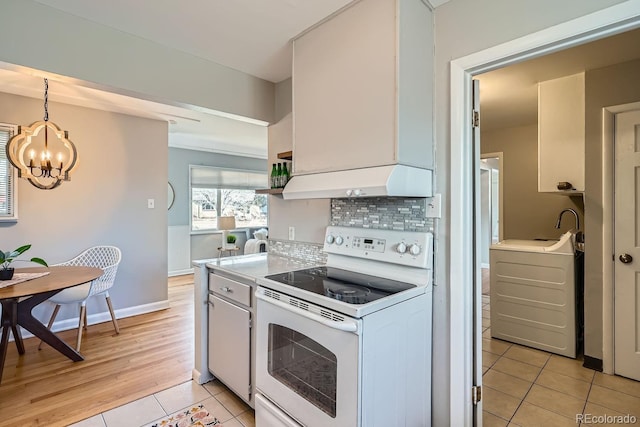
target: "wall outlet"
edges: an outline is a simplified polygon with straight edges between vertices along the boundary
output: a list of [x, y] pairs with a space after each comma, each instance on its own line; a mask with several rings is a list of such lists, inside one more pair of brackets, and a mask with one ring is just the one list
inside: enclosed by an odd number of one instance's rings
[[289, 240], [295, 240], [295, 227], [291, 226], [289, 226], [288, 231], [288, 236]]
[[441, 194], [436, 194], [432, 197], [426, 199], [426, 218], [441, 218]]
[[155, 200], [153, 199], [148, 199], [148, 209], [154, 209], [155, 205]]

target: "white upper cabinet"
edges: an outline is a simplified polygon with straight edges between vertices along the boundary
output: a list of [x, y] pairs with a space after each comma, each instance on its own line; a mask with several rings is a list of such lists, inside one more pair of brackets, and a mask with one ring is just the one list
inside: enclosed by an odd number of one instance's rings
[[[584, 72], [573, 75], [539, 83], [538, 92], [538, 191], [568, 194], [584, 192], [585, 172], [585, 81]], [[570, 183], [573, 189], [563, 190], [558, 188], [559, 183]]]
[[362, 0], [324, 21], [294, 40], [293, 69], [293, 127], [294, 175], [400, 164], [431, 169], [433, 162], [432, 133], [433, 67], [433, 36], [432, 13], [421, 0]]

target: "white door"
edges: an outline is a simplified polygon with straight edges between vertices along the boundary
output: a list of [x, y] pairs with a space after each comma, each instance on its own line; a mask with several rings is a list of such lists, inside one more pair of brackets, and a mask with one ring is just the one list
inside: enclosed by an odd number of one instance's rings
[[473, 108], [472, 117], [472, 143], [473, 147], [472, 152], [474, 191], [473, 209], [474, 225], [473, 235], [474, 243], [474, 261], [473, 300], [474, 320], [473, 347], [474, 362], [472, 376], [473, 391], [472, 396], [474, 425], [482, 427], [482, 404], [481, 397], [482, 377], [482, 277], [481, 266], [482, 240], [480, 232], [481, 224], [478, 220], [480, 216], [481, 183], [480, 178], [480, 95], [480, 80], [473, 79], [472, 104]]
[[615, 253], [614, 257], [615, 267], [615, 306], [615, 374], [627, 377], [640, 381], [640, 218], [638, 214], [637, 207], [640, 202], [640, 110], [616, 114], [615, 155]]

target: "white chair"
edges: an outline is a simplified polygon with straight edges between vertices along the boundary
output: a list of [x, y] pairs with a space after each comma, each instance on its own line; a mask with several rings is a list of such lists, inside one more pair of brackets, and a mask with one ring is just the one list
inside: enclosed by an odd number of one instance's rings
[[92, 281], [84, 284], [65, 289], [52, 297], [48, 301], [56, 305], [47, 327], [51, 328], [62, 304], [80, 304], [80, 311], [76, 349], [79, 353], [81, 344], [82, 332], [87, 326], [86, 302], [91, 296], [104, 295], [109, 309], [116, 334], [119, 334], [119, 329], [108, 291], [114, 284], [116, 274], [121, 258], [121, 250], [114, 246], [95, 246], [86, 250], [71, 260], [55, 265], [62, 266], [87, 266], [100, 268], [104, 271], [103, 275]]

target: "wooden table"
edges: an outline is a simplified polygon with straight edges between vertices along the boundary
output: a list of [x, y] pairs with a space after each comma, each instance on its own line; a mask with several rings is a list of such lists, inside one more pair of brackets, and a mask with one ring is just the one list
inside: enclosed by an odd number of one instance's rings
[[2, 307], [2, 334], [0, 342], [0, 382], [1, 380], [9, 342], [9, 330], [12, 331], [19, 354], [25, 354], [24, 346], [19, 325], [73, 361], [79, 361], [84, 360], [83, 356], [59, 338], [31, 314], [33, 308], [64, 289], [89, 282], [101, 276], [104, 272], [100, 268], [73, 266], [53, 266], [46, 267], [16, 269], [16, 273], [37, 272], [50, 271], [47, 275], [0, 289], [0, 303]]
[[228, 248], [222, 247], [218, 247], [219, 255], [219, 260], [222, 256], [223, 251], [224, 252], [228, 252], [229, 257], [230, 256], [235, 253], [236, 253], [241, 249], [238, 247], [232, 247]]

